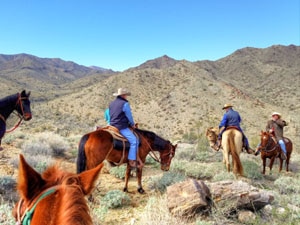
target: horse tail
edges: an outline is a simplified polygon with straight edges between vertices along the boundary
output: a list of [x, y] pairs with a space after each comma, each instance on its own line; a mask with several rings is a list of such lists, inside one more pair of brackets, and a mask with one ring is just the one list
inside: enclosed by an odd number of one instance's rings
[[89, 135], [84, 135], [81, 139], [79, 143], [77, 159], [77, 174], [83, 172], [86, 168], [86, 160], [85, 149], [85, 145], [89, 137]]
[[239, 143], [235, 143], [234, 133], [230, 132], [228, 140], [230, 149], [232, 155], [233, 165], [233, 170], [238, 174], [243, 175], [243, 167], [241, 163], [239, 155], [237, 151], [237, 146], [235, 145]]

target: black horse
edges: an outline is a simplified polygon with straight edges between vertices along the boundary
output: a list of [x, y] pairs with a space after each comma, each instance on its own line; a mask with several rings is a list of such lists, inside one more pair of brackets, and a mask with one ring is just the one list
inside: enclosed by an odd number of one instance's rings
[[17, 113], [20, 118], [20, 123], [23, 118], [26, 121], [30, 120], [32, 117], [30, 105], [30, 99], [29, 101], [30, 92], [26, 93], [24, 89], [21, 93], [17, 93], [3, 98], [4, 99], [0, 99], [0, 151], [4, 149], [1, 146], [1, 140], [3, 137], [6, 131], [6, 121], [7, 119], [15, 109]]

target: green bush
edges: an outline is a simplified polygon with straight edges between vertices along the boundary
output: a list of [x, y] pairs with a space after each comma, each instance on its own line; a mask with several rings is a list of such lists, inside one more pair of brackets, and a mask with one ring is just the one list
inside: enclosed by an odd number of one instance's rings
[[8, 204], [0, 198], [0, 224], [10, 225], [14, 225], [16, 224], [15, 220], [12, 215], [12, 209], [11, 205]]
[[280, 194], [292, 194], [292, 193], [296, 194], [300, 194], [300, 181], [299, 176], [295, 177], [292, 177], [282, 176], [275, 180], [274, 185], [277, 187]]
[[0, 194], [6, 192], [6, 190], [11, 190], [15, 189], [16, 185], [16, 180], [9, 176], [4, 176], [0, 177]]
[[131, 200], [130, 201], [130, 197], [125, 193], [119, 190], [111, 190], [103, 197], [101, 201], [101, 205], [105, 206], [108, 208], [118, 208], [124, 206], [129, 205]]
[[243, 160], [243, 162], [242, 162], [245, 174], [247, 178], [258, 180], [263, 179], [263, 176], [260, 170], [260, 166], [256, 163], [253, 161], [247, 160]]
[[124, 165], [120, 165], [122, 166], [111, 167], [109, 171], [109, 173], [113, 175], [118, 178], [123, 179], [125, 178], [126, 167], [128, 166]]
[[167, 187], [171, 185], [185, 180], [187, 178], [183, 174], [175, 172], [165, 172], [162, 177], [154, 177], [150, 178], [149, 184], [149, 188], [152, 189], [160, 191], [162, 194], [166, 189]]

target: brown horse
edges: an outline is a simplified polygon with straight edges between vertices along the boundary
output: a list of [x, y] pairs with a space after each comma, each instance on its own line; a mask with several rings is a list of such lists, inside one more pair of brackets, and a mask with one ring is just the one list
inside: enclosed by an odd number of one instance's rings
[[[118, 150], [114, 147], [113, 140], [113, 136], [109, 132], [102, 129], [97, 130], [86, 134], [81, 138], [79, 145], [77, 161], [77, 173], [81, 173], [83, 171], [87, 169], [92, 169], [105, 160], [112, 162], [119, 165], [123, 163], [127, 163], [127, 167], [125, 177], [125, 186], [123, 190], [124, 192], [128, 192], [128, 183], [130, 175], [131, 168], [128, 164], [128, 151]], [[135, 129], [135, 131], [138, 135], [140, 140], [140, 144], [138, 152], [140, 160], [144, 163], [149, 152], [158, 151], [160, 155], [160, 159], [155, 159], [160, 162], [161, 166], [161, 170], [168, 171], [170, 167], [171, 161], [174, 156], [177, 145], [172, 145], [170, 141], [165, 140], [152, 132], [139, 129]], [[138, 188], [138, 193], [144, 193], [144, 188], [143, 190], [141, 181], [142, 175], [142, 168], [137, 168]]]
[[97, 179], [103, 164], [91, 170], [84, 172], [79, 175], [59, 170], [57, 166], [50, 167], [42, 174], [40, 174], [27, 164], [22, 154], [20, 155], [19, 172], [18, 183], [17, 188], [21, 198], [14, 208], [13, 213], [18, 225], [48, 225], [52, 224], [63, 225], [92, 225], [92, 219], [89, 214], [89, 209], [86, 200], [84, 196], [89, 194], [93, 191], [94, 184]]
[[[262, 174], [265, 174], [266, 160], [268, 157], [270, 160], [269, 167], [271, 172], [272, 168], [272, 167], [276, 157], [278, 157], [280, 161], [279, 173], [282, 169], [283, 161], [282, 154], [281, 156], [282, 151], [280, 145], [275, 141], [275, 137], [273, 137], [273, 135], [268, 132], [261, 131], [261, 143], [258, 149], [261, 153], [261, 158], [263, 162], [263, 169]], [[287, 153], [286, 164], [286, 171], [290, 171], [289, 170], [288, 168], [291, 155], [293, 149], [293, 145], [290, 139], [284, 137], [284, 141], [286, 146]]]
[[[233, 171], [234, 174], [243, 175], [243, 168], [239, 156], [242, 151], [243, 143], [243, 137], [242, 133], [238, 130], [234, 128], [230, 128], [232, 129], [228, 129], [223, 132], [222, 137], [221, 147], [223, 150], [223, 162], [225, 165], [228, 172], [230, 172], [230, 154], [232, 155], [232, 159]], [[209, 127], [206, 132], [206, 136], [210, 143], [210, 147], [213, 148], [217, 140], [218, 134], [218, 130], [217, 128]]]

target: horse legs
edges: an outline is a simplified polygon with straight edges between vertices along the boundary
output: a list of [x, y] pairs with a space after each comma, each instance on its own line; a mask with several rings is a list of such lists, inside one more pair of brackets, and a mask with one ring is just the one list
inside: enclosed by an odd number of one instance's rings
[[286, 165], [286, 170], [288, 173], [289, 169], [289, 166], [290, 154], [287, 154]]
[[230, 164], [229, 157], [229, 153], [226, 154], [224, 150], [223, 154], [224, 152], [223, 157], [223, 161], [226, 167], [228, 173], [229, 171], [230, 173]]
[[269, 169], [270, 167], [270, 175], [271, 173], [271, 172], [273, 165], [274, 162], [276, 157], [274, 155], [270, 160]]
[[145, 192], [143, 188], [142, 187], [142, 180], [141, 182], [142, 178], [142, 168], [137, 168], [137, 172], [138, 184], [138, 189], [137, 189], [140, 194], [143, 194]]
[[[138, 183], [138, 187], [137, 191], [142, 194], [145, 192], [143, 188], [142, 189], [142, 184], [141, 180], [142, 176], [142, 169], [137, 168], [136, 170], [137, 174]], [[123, 189], [124, 192], [128, 192], [128, 186], [129, 178], [131, 173], [131, 169], [130, 165], [127, 165], [126, 171], [125, 174], [125, 185]]]
[[283, 164], [283, 159], [279, 158], [280, 161], [279, 172], [281, 172]]
[[127, 165], [125, 175], [125, 187], [123, 189], [124, 192], [128, 192], [128, 183], [130, 175], [131, 169], [130, 165], [128, 163]]
[[262, 174], [265, 174], [266, 162], [266, 158], [262, 158], [263, 164], [263, 169]]

